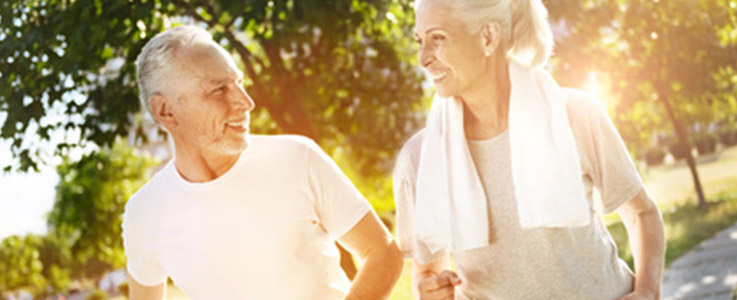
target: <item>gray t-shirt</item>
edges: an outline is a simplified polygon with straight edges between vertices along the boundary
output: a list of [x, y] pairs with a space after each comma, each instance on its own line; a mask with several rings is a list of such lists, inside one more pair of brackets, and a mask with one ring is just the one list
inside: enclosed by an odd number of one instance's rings
[[[606, 213], [614, 211], [623, 203], [633, 198], [642, 188], [642, 182], [617, 131], [602, 108], [580, 92], [571, 92], [567, 101], [569, 119], [581, 160], [582, 178], [591, 209], [591, 221], [588, 226], [576, 228], [540, 228], [524, 230], [520, 226], [513, 189], [508, 131], [488, 140], [469, 141], [469, 147], [487, 195], [490, 219], [490, 246], [452, 253], [456, 269], [464, 281], [456, 295], [462, 299], [615, 299], [631, 291], [633, 287], [633, 274], [626, 264], [617, 257], [617, 248], [600, 216], [601, 209]], [[431, 256], [425, 246], [414, 237], [414, 201], [416, 176], [423, 135], [423, 130], [409, 140], [400, 152], [394, 174], [395, 199], [397, 207], [397, 221], [398, 241], [405, 256], [425, 261], [433, 261], [450, 253], [449, 249]], [[601, 208], [595, 204], [593, 194], [595, 186], [601, 197]]]

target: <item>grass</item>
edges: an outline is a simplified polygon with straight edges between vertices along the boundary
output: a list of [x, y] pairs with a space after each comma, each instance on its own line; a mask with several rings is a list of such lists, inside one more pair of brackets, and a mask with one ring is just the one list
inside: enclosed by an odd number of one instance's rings
[[[682, 162], [672, 165], [660, 166], [644, 170], [642, 175], [649, 193], [657, 203], [663, 213], [667, 245], [666, 254], [666, 265], [690, 250], [704, 240], [709, 238], [737, 221], [737, 172], [737, 147], [732, 147], [701, 159], [697, 168], [706, 197], [708, 205], [702, 209], [698, 208], [692, 178], [689, 169]], [[617, 214], [612, 214], [605, 217], [610, 231], [618, 246], [619, 255], [632, 266], [632, 255], [628, 245], [628, 240], [626, 232]]]
[[[685, 205], [677, 209], [669, 210], [663, 213], [667, 245], [665, 260], [667, 265], [675, 259], [686, 253], [701, 242], [713, 236], [720, 231], [737, 222], [737, 193], [733, 193], [712, 201], [703, 209], [694, 204]], [[619, 221], [607, 226], [618, 246], [619, 256], [632, 266], [632, 254], [628, 244], [627, 234], [622, 223]]]

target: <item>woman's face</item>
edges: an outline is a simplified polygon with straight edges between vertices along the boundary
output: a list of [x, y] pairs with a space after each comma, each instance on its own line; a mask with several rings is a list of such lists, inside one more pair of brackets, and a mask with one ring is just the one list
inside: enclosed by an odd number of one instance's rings
[[483, 39], [481, 37], [481, 28], [473, 33], [469, 33], [463, 22], [457, 17], [448, 3], [453, 0], [426, 0], [421, 2], [416, 11], [415, 39], [419, 45], [419, 60], [421, 65], [427, 72], [436, 86], [438, 95], [442, 97], [450, 97], [461, 96], [466, 91], [478, 84], [481, 80], [486, 68]]

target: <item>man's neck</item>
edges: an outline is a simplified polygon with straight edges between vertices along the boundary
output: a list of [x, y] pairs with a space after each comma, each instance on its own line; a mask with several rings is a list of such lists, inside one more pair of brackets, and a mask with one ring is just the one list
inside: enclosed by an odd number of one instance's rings
[[211, 181], [221, 176], [233, 167], [240, 157], [241, 153], [229, 154], [219, 154], [207, 153], [198, 149], [194, 150], [190, 148], [174, 146], [176, 154], [174, 164], [176, 169], [183, 178], [190, 182], [206, 182]]

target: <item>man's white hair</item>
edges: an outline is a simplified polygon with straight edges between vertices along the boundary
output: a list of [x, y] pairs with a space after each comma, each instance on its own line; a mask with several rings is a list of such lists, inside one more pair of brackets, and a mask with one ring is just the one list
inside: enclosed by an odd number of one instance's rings
[[[456, 16], [460, 18], [470, 33], [475, 33], [490, 21], [496, 21], [500, 23], [501, 31], [501, 45], [503, 52], [525, 64], [533, 67], [545, 65], [552, 53], [554, 41], [551, 28], [548, 22], [548, 12], [541, 0], [443, 0], [451, 6]], [[417, 0], [416, 9], [424, 2], [429, 0]]]
[[139, 95], [142, 106], [151, 114], [158, 124], [157, 118], [153, 114], [150, 107], [150, 98], [156, 94], [166, 94], [170, 92], [169, 87], [174, 76], [172, 72], [178, 64], [174, 60], [174, 53], [179, 46], [192, 45], [198, 43], [213, 43], [211, 34], [199, 27], [188, 25], [182, 25], [167, 30], [158, 34], [148, 41], [141, 51], [136, 60], [137, 76], [137, 81], [139, 89]]

